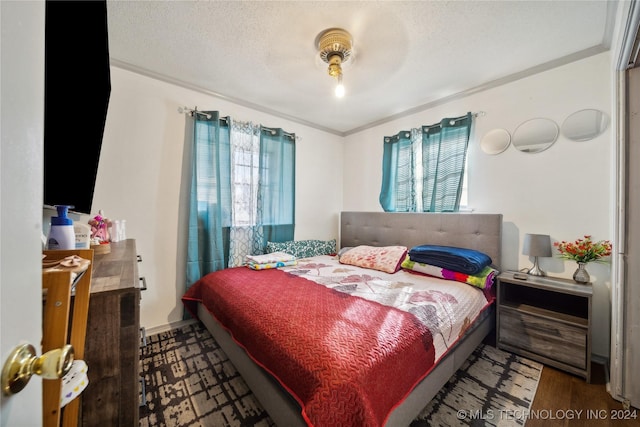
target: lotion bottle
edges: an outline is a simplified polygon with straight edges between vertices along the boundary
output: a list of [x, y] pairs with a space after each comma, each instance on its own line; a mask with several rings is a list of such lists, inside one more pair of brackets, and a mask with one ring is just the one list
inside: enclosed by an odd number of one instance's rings
[[75, 233], [74, 231], [73, 220], [67, 216], [68, 209], [73, 206], [61, 205], [56, 205], [58, 216], [51, 217], [51, 225], [47, 242], [47, 248], [53, 250], [74, 249], [76, 245]]
[[77, 222], [73, 224], [75, 236], [75, 249], [89, 249], [90, 247], [91, 231], [91, 227], [87, 224]]

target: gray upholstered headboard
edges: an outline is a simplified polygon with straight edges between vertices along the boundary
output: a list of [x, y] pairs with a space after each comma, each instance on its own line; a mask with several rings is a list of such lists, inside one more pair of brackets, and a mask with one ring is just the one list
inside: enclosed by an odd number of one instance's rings
[[410, 248], [417, 245], [428, 244], [462, 247], [482, 251], [491, 257], [494, 266], [499, 268], [501, 263], [502, 231], [502, 214], [460, 213], [399, 213], [377, 212], [341, 212], [341, 224], [340, 247], [351, 247], [361, 245], [379, 246], [400, 245]]

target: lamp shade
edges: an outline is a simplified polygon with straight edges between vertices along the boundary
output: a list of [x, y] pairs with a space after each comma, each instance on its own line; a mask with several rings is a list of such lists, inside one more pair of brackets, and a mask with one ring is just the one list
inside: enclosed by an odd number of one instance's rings
[[523, 254], [526, 255], [542, 257], [551, 257], [552, 255], [550, 236], [549, 235], [535, 234], [525, 234], [524, 239], [523, 250]]

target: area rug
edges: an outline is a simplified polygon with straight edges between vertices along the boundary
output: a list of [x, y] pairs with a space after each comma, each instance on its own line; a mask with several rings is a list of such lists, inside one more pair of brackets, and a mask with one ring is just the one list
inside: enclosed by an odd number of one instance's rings
[[431, 427], [440, 426], [444, 427], [465, 426], [524, 426], [537, 389], [542, 368], [541, 364], [487, 345], [480, 345], [465, 362], [448, 383], [427, 405], [420, 415], [411, 423], [411, 427]]
[[[211, 335], [201, 324], [193, 323], [177, 329], [147, 337], [147, 345], [141, 349], [141, 374], [144, 379], [144, 396], [141, 396], [140, 427], [270, 427], [275, 425]], [[536, 392], [542, 365], [489, 346], [481, 345], [431, 402], [425, 402], [425, 410], [412, 422], [411, 427], [492, 425], [499, 426], [524, 425], [526, 412], [530, 407]]]

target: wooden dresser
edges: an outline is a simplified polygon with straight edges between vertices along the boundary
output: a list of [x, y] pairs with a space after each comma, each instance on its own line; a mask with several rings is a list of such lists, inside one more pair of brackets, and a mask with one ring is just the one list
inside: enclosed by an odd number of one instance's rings
[[139, 426], [139, 376], [140, 340], [139, 315], [140, 293], [135, 239], [128, 239], [123, 241], [112, 243], [110, 254], [95, 254], [94, 259], [85, 349], [85, 360], [88, 366], [89, 383], [83, 394], [80, 426]]

